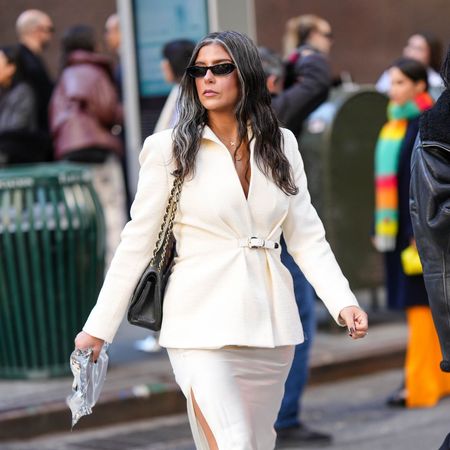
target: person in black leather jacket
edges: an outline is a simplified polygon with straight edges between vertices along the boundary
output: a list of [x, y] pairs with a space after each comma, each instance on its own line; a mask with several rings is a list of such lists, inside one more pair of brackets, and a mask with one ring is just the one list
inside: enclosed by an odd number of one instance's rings
[[410, 209], [413, 227], [417, 245], [423, 266], [424, 278], [434, 322], [439, 338], [443, 359], [440, 366], [443, 372], [450, 372], [450, 47], [441, 73], [446, 88], [434, 106], [422, 116], [419, 127], [419, 134], [412, 157], [411, 170], [410, 201]]

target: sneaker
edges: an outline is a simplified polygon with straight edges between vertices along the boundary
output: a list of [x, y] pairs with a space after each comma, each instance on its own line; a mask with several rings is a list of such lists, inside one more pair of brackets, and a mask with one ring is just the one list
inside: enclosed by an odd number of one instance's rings
[[332, 440], [332, 436], [328, 434], [311, 429], [303, 424], [299, 424], [298, 426], [281, 429], [277, 430], [277, 442], [276, 449], [289, 448], [293, 446], [297, 447], [302, 444], [306, 444], [316, 446], [322, 446], [331, 444]]
[[390, 407], [393, 407], [402, 408], [406, 407], [406, 402], [407, 392], [405, 388], [401, 387], [400, 387], [389, 396], [386, 400], [386, 405]]
[[145, 339], [135, 341], [134, 344], [134, 348], [141, 351], [146, 352], [157, 352], [161, 350], [161, 347], [158, 342], [157, 338], [152, 335], [148, 335]]

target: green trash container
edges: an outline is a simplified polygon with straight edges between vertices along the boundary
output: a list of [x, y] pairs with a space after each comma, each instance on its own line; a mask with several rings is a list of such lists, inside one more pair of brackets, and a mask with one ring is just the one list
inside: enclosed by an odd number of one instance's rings
[[75, 335], [81, 328], [96, 300], [104, 276], [105, 227], [101, 207], [90, 180], [90, 172], [85, 167], [68, 163], [13, 166], [0, 171], [0, 378], [38, 378], [63, 375], [69, 372], [69, 359]]
[[299, 144], [305, 167], [312, 200], [324, 224], [328, 238], [338, 261], [353, 289], [374, 288], [381, 285], [383, 277], [380, 254], [373, 249], [370, 240], [373, 224], [374, 198], [373, 164], [375, 147], [379, 132], [386, 119], [387, 97], [377, 92], [370, 86], [352, 85], [350, 89], [338, 88], [333, 90], [328, 101], [322, 105], [306, 120]]

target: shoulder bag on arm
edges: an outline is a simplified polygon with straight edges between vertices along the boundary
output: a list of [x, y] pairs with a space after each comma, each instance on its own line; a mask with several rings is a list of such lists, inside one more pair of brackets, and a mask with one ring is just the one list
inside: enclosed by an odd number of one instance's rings
[[175, 240], [172, 232], [174, 219], [176, 214], [182, 187], [183, 181], [180, 177], [176, 177], [171, 191], [157, 240], [150, 263], [141, 276], [131, 298], [127, 316], [129, 322], [134, 325], [149, 329], [153, 331], [157, 331], [161, 330], [163, 307], [163, 300], [165, 288], [172, 269], [175, 253]]

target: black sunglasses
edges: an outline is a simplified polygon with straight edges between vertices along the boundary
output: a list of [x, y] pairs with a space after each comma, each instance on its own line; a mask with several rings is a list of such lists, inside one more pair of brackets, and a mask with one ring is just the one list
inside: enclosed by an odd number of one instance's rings
[[200, 78], [205, 76], [209, 69], [215, 76], [222, 76], [227, 75], [233, 72], [236, 68], [235, 64], [229, 63], [222, 63], [217, 65], [209, 66], [191, 66], [186, 69], [187, 74], [193, 78]]

